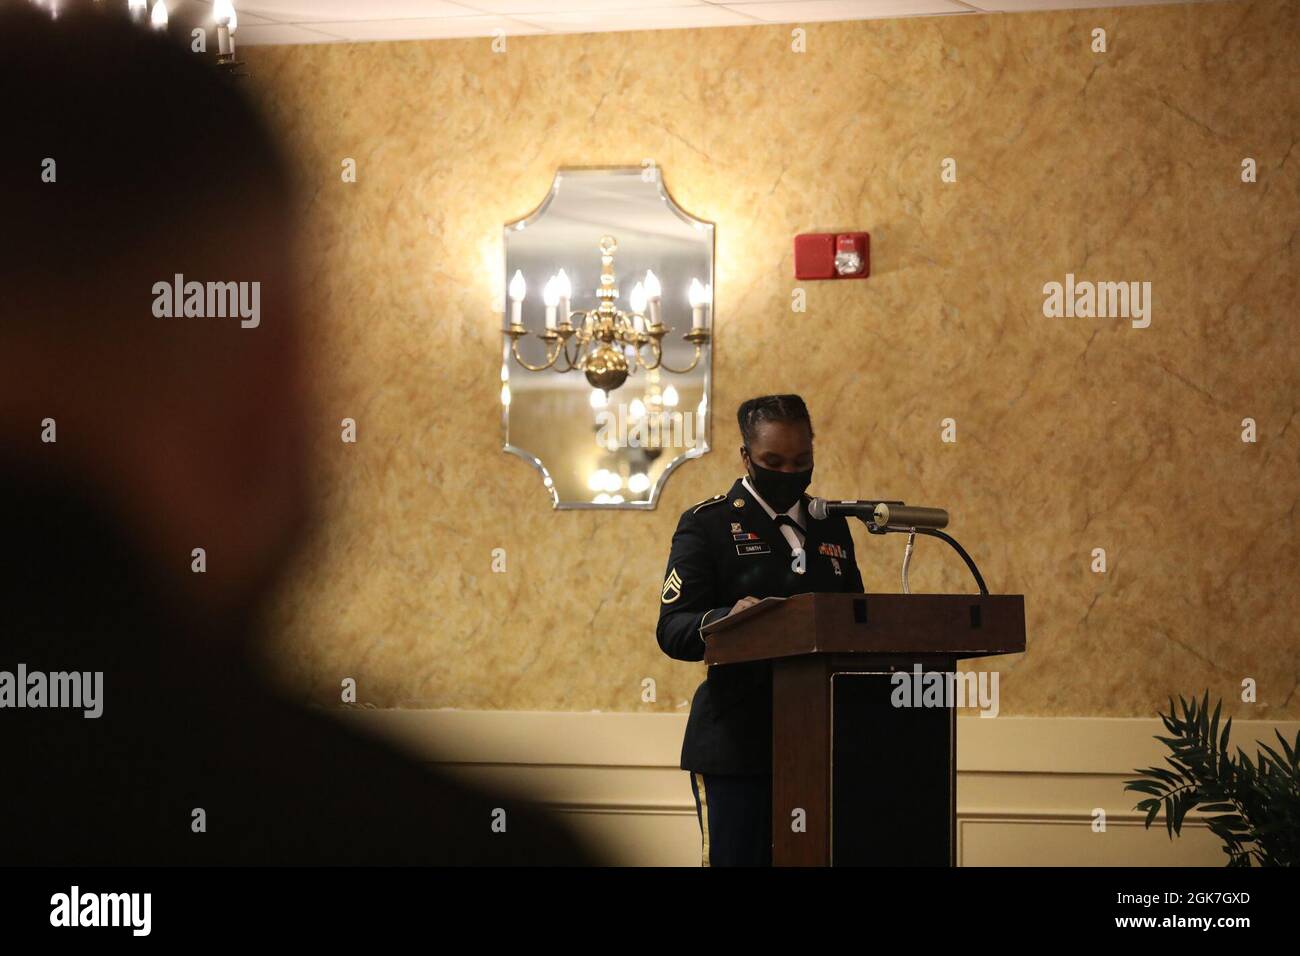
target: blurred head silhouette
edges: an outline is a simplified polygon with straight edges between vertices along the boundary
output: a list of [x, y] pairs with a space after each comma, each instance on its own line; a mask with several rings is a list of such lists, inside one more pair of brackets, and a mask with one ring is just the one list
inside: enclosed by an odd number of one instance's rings
[[[25, 707], [0, 719], [0, 752], [6, 755], [0, 838], [6, 861], [112, 863], [580, 863], [590, 859], [569, 831], [513, 796], [475, 790], [276, 694], [250, 659], [258, 631], [256, 613], [301, 534], [307, 509], [304, 377], [293, 270], [292, 198], [285, 162], [253, 108], [206, 55], [192, 51], [185, 25], [166, 35], [128, 20], [124, 3], [62, 4], [58, 18], [25, 0], [0, 0], [0, 101], [6, 105], [0, 156], [0, 508], [6, 571], [0, 578], [0, 665], [17, 660], [37, 672], [102, 676], [102, 713], [88, 721], [78, 710]], [[196, 807], [211, 813], [220, 837], [191, 830]], [[510, 834], [494, 831], [492, 814], [510, 806]], [[193, 573], [196, 548], [205, 549], [206, 573]]]
[[[58, 2], [57, 15], [27, 0], [0, 0], [0, 31], [7, 49], [0, 61], [0, 95], [8, 110], [0, 167], [5, 221], [0, 237], [0, 447], [5, 470], [30, 481], [71, 486], [111, 517], [183, 599], [211, 610], [247, 603], [261, 594], [297, 539], [304, 516], [303, 382], [292, 252], [292, 198], [285, 160], [245, 95], [216, 68], [213, 52], [194, 52], [190, 25], [175, 19], [167, 32], [129, 20], [125, 3]], [[207, 573], [190, 573], [195, 548], [204, 548]], [[237, 302], [258, 305], [255, 320], [233, 313]]]

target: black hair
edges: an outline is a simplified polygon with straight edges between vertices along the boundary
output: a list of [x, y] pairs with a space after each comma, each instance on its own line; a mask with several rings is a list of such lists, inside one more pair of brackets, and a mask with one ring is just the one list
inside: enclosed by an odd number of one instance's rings
[[746, 400], [739, 406], [737, 417], [743, 443], [748, 447], [757, 436], [757, 427], [764, 422], [784, 422], [789, 423], [804, 422], [808, 426], [810, 437], [814, 434], [809, 412], [803, 398], [796, 394], [783, 394], [762, 396]]

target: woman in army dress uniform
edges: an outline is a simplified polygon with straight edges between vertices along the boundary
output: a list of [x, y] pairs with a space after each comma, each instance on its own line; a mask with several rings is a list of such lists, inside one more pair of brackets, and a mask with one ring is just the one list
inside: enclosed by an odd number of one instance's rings
[[[662, 651], [676, 660], [702, 661], [706, 649], [702, 627], [767, 597], [831, 591], [864, 592], [847, 522], [841, 515], [810, 522], [805, 491], [813, 471], [813, 427], [804, 401], [797, 395], [775, 395], [750, 399], [739, 406], [740, 454], [746, 473], [727, 492], [692, 506], [682, 514], [674, 535], [662, 589], [657, 638]], [[713, 667], [694, 695], [681, 755], [681, 768], [690, 772], [702, 837], [702, 865], [771, 865], [772, 840], [771, 776], [772, 688], [770, 663], [758, 662]]]

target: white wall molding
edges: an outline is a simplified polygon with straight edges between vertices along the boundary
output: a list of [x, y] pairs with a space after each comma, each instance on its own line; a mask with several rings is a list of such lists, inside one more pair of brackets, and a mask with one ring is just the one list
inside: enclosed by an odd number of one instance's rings
[[[621, 863], [656, 865], [699, 865], [699, 832], [687, 774], [677, 767], [686, 720], [685, 714], [432, 710], [346, 709], [328, 712], [348, 725], [392, 741], [412, 755], [482, 783], [529, 796], [563, 814]], [[1159, 719], [970, 716], [958, 718], [958, 860], [965, 865], [1222, 865], [1226, 859], [1203, 821], [1190, 816], [1182, 836], [1170, 841], [1162, 824], [1146, 831], [1142, 815], [1133, 809], [1140, 795], [1122, 790], [1136, 767], [1163, 766], [1165, 749], [1153, 736], [1167, 733]], [[1259, 739], [1276, 746], [1275, 728], [1292, 741], [1300, 727], [1300, 721], [1233, 721], [1232, 744], [1253, 755]], [[1105, 810], [1106, 832], [1095, 832], [1092, 818], [1096, 809]]]

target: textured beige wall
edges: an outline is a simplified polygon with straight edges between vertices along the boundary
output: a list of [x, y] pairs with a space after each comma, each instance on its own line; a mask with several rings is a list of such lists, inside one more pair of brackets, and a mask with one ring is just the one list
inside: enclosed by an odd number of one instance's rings
[[[1234, 699], [1243, 677], [1259, 681], [1259, 703], [1232, 712], [1265, 720], [1300, 715], [1297, 562], [1297, 224], [1300, 219], [1300, 3], [1232, 3], [808, 25], [806, 54], [792, 53], [788, 26], [510, 39], [506, 54], [479, 40], [247, 49], [253, 88], [293, 139], [306, 186], [313, 337], [320, 350], [322, 530], [279, 608], [278, 660], [314, 700], [332, 701], [343, 676], [358, 678], [361, 701], [383, 707], [682, 711], [704, 668], [665, 659], [653, 639], [658, 595], [671, 533], [685, 506], [726, 488], [739, 472], [731, 409], [752, 393], [799, 390], [809, 400], [817, 430], [816, 493], [881, 495], [947, 507], [994, 590], [1027, 595], [1029, 653], [1000, 661], [1003, 715], [1150, 716], [1169, 694], [1208, 689]], [[501, 224], [534, 208], [561, 164], [634, 164], [653, 157], [683, 207], [717, 224], [715, 452], [678, 470], [654, 513], [553, 512], [535, 471], [500, 448], [498, 280]], [[808, 312], [791, 313], [793, 234], [839, 227], [871, 231], [874, 275], [866, 282], [808, 283]], [[1151, 281], [1153, 321], [1044, 318], [1042, 286], [1070, 272], [1082, 279]], [[961, 562], [924, 540], [913, 568], [914, 591], [969, 589]], [[896, 590], [902, 539], [858, 535], [868, 590]], [[341, 444], [336, 423], [346, 415], [359, 420], [359, 443]], [[1108, 574], [1088, 570], [1092, 548], [1108, 550]], [[640, 703], [642, 678], [658, 680], [658, 704]], [[1092, 28], [1108, 30], [1109, 53], [1089, 51]], [[359, 182], [340, 182], [342, 158], [358, 160]], [[958, 183], [940, 182], [942, 158], [958, 160]], [[508, 573], [491, 573], [491, 549], [507, 549]], [[1260, 181], [1242, 184], [1240, 162], [1255, 157]], [[1239, 440], [1245, 416], [1258, 420], [1259, 442]], [[940, 442], [942, 418], [957, 420], [957, 444]]]

